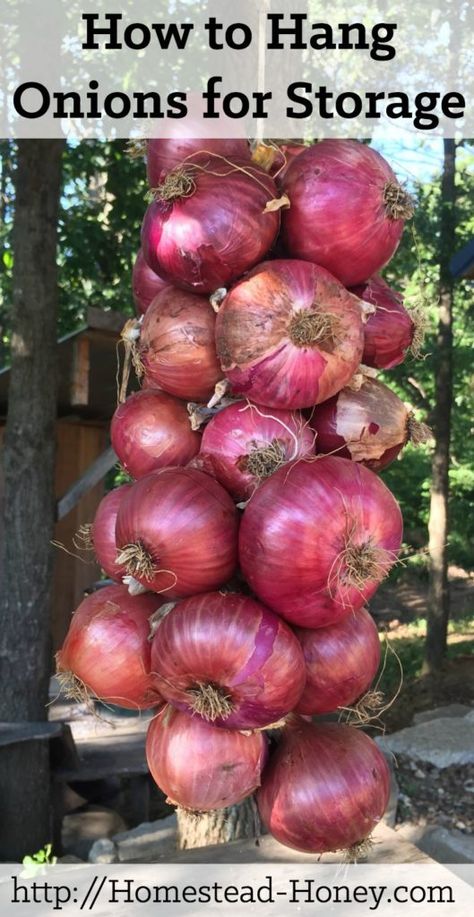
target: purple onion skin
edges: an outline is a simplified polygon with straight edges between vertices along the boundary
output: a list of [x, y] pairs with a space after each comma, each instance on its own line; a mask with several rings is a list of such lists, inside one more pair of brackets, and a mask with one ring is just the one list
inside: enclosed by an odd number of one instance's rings
[[237, 730], [218, 729], [195, 716], [190, 716], [169, 706], [152, 721], [148, 730], [146, 748], [149, 769], [156, 783], [174, 803], [193, 811], [207, 811], [237, 804], [251, 794], [260, 786], [262, 771], [268, 759], [268, 741], [264, 733], [253, 732], [245, 735]]
[[[210, 294], [220, 287], [226, 287], [265, 257], [277, 236], [280, 224], [280, 212], [263, 212], [267, 203], [278, 196], [274, 180], [262, 170], [245, 162], [223, 165], [222, 161], [207, 157], [200, 163], [207, 171], [198, 171], [193, 176], [196, 191], [171, 202], [154, 200], [147, 209], [142, 228], [142, 247], [146, 262], [153, 271], [177, 286], [195, 293]], [[210, 171], [222, 173], [213, 176]], [[254, 177], [247, 175], [250, 169]]]
[[351, 292], [366, 302], [376, 307], [376, 311], [369, 316], [364, 329], [365, 342], [362, 363], [368, 366], [380, 369], [390, 369], [404, 362], [407, 353], [413, 342], [415, 327], [413, 320], [405, 307], [402, 295], [394, 290], [379, 275], [375, 275], [364, 284], [351, 288]]
[[[334, 454], [338, 457], [353, 460], [353, 456], [344, 438], [337, 431], [337, 406], [340, 393], [334, 396], [315, 408], [311, 417], [310, 424], [312, 428], [316, 433], [316, 453], [321, 454]], [[406, 435], [401, 437], [399, 444], [389, 447], [376, 459], [368, 459], [360, 463], [375, 473], [379, 473], [390, 465], [400, 453], [406, 443]]]
[[362, 607], [358, 612], [349, 615], [337, 624], [315, 630], [295, 628], [295, 632], [301, 644], [305, 658], [307, 677], [303, 693], [295, 709], [298, 714], [323, 714], [352, 704], [367, 691], [379, 667], [381, 654], [379, 637], [375, 622], [368, 611]]
[[297, 717], [283, 731], [279, 742], [264, 773], [261, 787], [255, 795], [260, 815], [264, 824], [275, 838], [287, 847], [308, 853], [321, 853], [347, 849], [369, 837], [383, 815], [389, 800], [390, 774], [386, 759], [371, 738], [353, 727], [336, 724], [311, 724]]
[[306, 677], [302, 649], [290, 628], [277, 616], [251, 598], [234, 594], [209, 593], [180, 602], [160, 623], [152, 642], [152, 669], [155, 674], [157, 690], [162, 690], [169, 703], [188, 714], [193, 712], [191, 690], [200, 683], [223, 687], [234, 708], [230, 715], [215, 718], [212, 725], [232, 729], [248, 729], [262, 727], [277, 721], [294, 708], [302, 693]]
[[293, 160], [286, 173], [281, 187], [291, 200], [291, 207], [282, 213], [282, 240], [291, 257], [302, 259], [323, 266], [348, 287], [363, 283], [390, 261], [398, 246], [403, 232], [404, 220], [391, 218], [384, 202], [385, 187], [392, 185], [399, 188], [395, 174], [384, 158], [373, 149], [357, 141], [325, 139], [310, 147]]
[[[244, 577], [258, 598], [292, 625], [315, 628], [335, 623], [363, 606], [374, 593], [393, 565], [401, 545], [403, 527], [399, 505], [384, 483], [373, 473], [358, 463], [331, 456], [323, 456], [314, 462], [294, 462], [278, 470], [260, 486], [246, 507], [240, 528], [239, 541], [240, 564]], [[377, 574], [364, 579], [363, 585], [348, 579], [344, 553], [348, 547], [368, 544], [378, 552]]]
[[141, 248], [137, 255], [134, 265], [132, 275], [132, 289], [135, 306], [138, 314], [141, 315], [145, 314], [149, 306], [158, 293], [169, 286], [168, 282], [164, 280], [148, 267], [144, 258]]

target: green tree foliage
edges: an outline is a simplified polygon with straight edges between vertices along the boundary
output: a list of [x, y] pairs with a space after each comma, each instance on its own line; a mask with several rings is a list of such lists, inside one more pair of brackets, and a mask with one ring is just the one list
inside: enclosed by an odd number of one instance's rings
[[[385, 375], [385, 381], [416, 408], [429, 422], [434, 400], [434, 381], [437, 365], [435, 341], [439, 258], [440, 181], [418, 185], [414, 189], [418, 203], [414, 220], [408, 226], [398, 253], [385, 272], [386, 279], [405, 292], [408, 305], [422, 303], [430, 320], [422, 359], [411, 359]], [[454, 320], [454, 399], [452, 425], [452, 462], [450, 474], [451, 506], [450, 561], [469, 567], [473, 565], [472, 547], [474, 536], [474, 449], [472, 441], [472, 427], [474, 384], [472, 365], [472, 349], [474, 345], [474, 297], [472, 280], [459, 280], [455, 285]], [[413, 548], [426, 545], [426, 528], [429, 513], [430, 465], [429, 446], [416, 449], [408, 447], [400, 461], [394, 463], [384, 474], [385, 481], [401, 502], [405, 522], [406, 540]], [[472, 210], [474, 187], [474, 157], [467, 147], [458, 150], [457, 189], [457, 248], [461, 248], [474, 237], [474, 214]]]

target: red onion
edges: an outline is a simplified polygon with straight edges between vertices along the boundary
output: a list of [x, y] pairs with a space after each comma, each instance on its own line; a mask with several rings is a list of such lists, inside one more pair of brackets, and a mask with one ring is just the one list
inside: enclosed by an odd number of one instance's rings
[[145, 314], [150, 304], [156, 295], [170, 285], [149, 268], [145, 261], [141, 248], [137, 255], [134, 265], [132, 275], [132, 288], [134, 301], [138, 314]]
[[118, 511], [125, 494], [130, 490], [131, 484], [124, 484], [109, 492], [101, 501], [97, 509], [93, 524], [90, 530], [90, 539], [97, 561], [108, 577], [119, 582], [126, 573], [125, 567], [116, 563], [117, 548], [115, 538], [115, 528]]
[[136, 479], [156, 469], [171, 465], [186, 465], [199, 451], [201, 435], [191, 429], [189, 416], [185, 404], [165, 392], [147, 388], [129, 396], [123, 404], [119, 404], [113, 416], [111, 426], [111, 439], [112, 445], [121, 463], [127, 472]]
[[261, 782], [261, 772], [267, 756], [267, 740], [260, 731], [245, 735], [236, 730], [217, 729], [197, 717], [189, 716], [168, 706], [151, 723], [147, 733], [146, 749], [148, 766], [155, 781], [171, 802], [189, 810], [201, 812], [237, 804], [255, 791]]
[[346, 725], [330, 724], [310, 724], [299, 718], [282, 731], [279, 745], [271, 758], [256, 796], [259, 813], [265, 825], [277, 840], [288, 847], [309, 853], [320, 853], [347, 849], [350, 855], [356, 856], [383, 815], [389, 800], [390, 773], [386, 760], [374, 741], [358, 729]]
[[366, 692], [375, 676], [380, 663], [380, 643], [377, 628], [373, 619], [366, 609], [362, 608], [355, 613], [347, 615], [342, 621], [324, 628], [312, 629], [296, 629], [296, 634], [302, 646], [305, 659], [307, 679], [303, 693], [295, 709], [299, 714], [321, 714], [336, 710], [339, 707], [348, 707]]
[[361, 301], [349, 294], [340, 283], [324, 269], [303, 261], [289, 260], [276, 260], [263, 263], [229, 292], [219, 311], [216, 324], [217, 351], [223, 368], [235, 394], [242, 394], [260, 404], [272, 407], [292, 409], [306, 407], [325, 400], [338, 391], [349, 381], [360, 363], [363, 346], [363, 326]]
[[122, 503], [117, 517], [116, 538], [119, 554], [117, 561], [126, 566], [128, 574], [153, 592], [164, 592], [171, 598], [197, 594], [219, 587], [231, 577], [236, 567], [238, 516], [232, 500], [220, 485], [207, 475], [194, 469], [166, 468], [151, 473], [134, 483]]
[[391, 259], [400, 241], [405, 220], [413, 215], [413, 205], [411, 199], [401, 186], [387, 161], [374, 150], [358, 141], [326, 139], [309, 148], [292, 162], [283, 181], [283, 190], [291, 200], [291, 206], [282, 216], [283, 239], [289, 255], [324, 266], [347, 286], [363, 283]]
[[373, 594], [394, 563], [402, 540], [402, 519], [398, 504], [389, 490], [377, 476], [363, 466], [342, 458], [324, 456], [311, 463], [300, 461], [277, 471], [253, 495], [245, 511], [241, 525], [239, 549], [243, 575], [258, 598], [292, 624], [313, 629], [335, 623], [362, 606]]
[[218, 157], [200, 155], [186, 160], [175, 170], [169, 173], [156, 190], [154, 202], [148, 206], [142, 229], [142, 245], [146, 261], [154, 271], [179, 286], [197, 293], [209, 293], [232, 282], [264, 257], [277, 236], [280, 223], [279, 211], [272, 209], [277, 193], [274, 180], [258, 167], [248, 162], [231, 162]]
[[70, 696], [82, 697], [89, 693], [101, 700], [130, 709], [150, 708], [162, 703], [162, 699], [154, 687], [150, 675], [150, 618], [163, 602], [157, 596], [149, 594], [131, 597], [124, 586], [104, 587], [85, 598], [74, 613], [66, 638], [56, 657], [59, 678]]
[[[163, 180], [167, 173], [178, 166], [188, 157], [200, 153], [208, 153], [231, 159], [250, 160], [250, 151], [248, 141], [244, 138], [224, 139], [219, 137], [204, 139], [182, 136], [182, 129], [178, 122], [175, 137], [149, 140], [147, 144], [147, 177], [151, 188], [156, 188]], [[188, 133], [190, 124], [187, 118], [187, 127]]]
[[316, 406], [312, 413], [310, 423], [317, 435], [316, 440], [316, 452], [325, 454], [337, 451], [337, 455], [357, 462], [361, 462], [372, 470], [378, 472], [389, 466], [409, 440], [417, 444], [427, 441], [430, 435], [428, 428], [415, 420], [412, 413], [396, 394], [383, 383], [374, 379], [361, 375], [358, 381], [354, 380], [354, 387], [348, 386], [323, 404]]
[[[409, 349], [416, 344], [417, 331], [415, 323], [403, 304], [403, 297], [389, 286], [380, 276], [374, 276], [366, 283], [352, 288], [351, 292], [376, 308], [375, 312], [369, 315], [364, 331], [365, 335], [364, 351], [362, 361], [365, 365], [381, 369], [389, 369], [403, 362]], [[417, 347], [422, 346], [420, 340]]]
[[204, 429], [200, 451], [192, 465], [214, 476], [237, 501], [247, 500], [259, 485], [279, 467], [297, 458], [314, 455], [314, 434], [299, 412], [271, 410], [246, 402], [237, 402], [224, 408], [215, 415]]
[[146, 383], [151, 382], [177, 397], [193, 401], [209, 400], [222, 374], [217, 358], [215, 342], [215, 313], [206, 298], [169, 287], [165, 292], [157, 296], [144, 318], [140, 336], [139, 353], [145, 372]]
[[239, 729], [263, 727], [277, 721], [291, 710], [300, 698], [305, 682], [305, 667], [301, 647], [289, 627], [276, 615], [249, 597], [235, 594], [211, 593], [182, 601], [160, 621], [152, 643], [152, 665], [157, 688], [167, 700], [179, 709], [202, 717], [218, 726]]

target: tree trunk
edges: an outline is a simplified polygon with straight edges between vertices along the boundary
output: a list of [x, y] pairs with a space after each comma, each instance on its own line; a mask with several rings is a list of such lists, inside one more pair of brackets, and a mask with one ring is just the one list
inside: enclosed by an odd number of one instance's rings
[[[10, 389], [3, 455], [4, 490], [0, 604], [1, 629], [0, 636], [0, 720], [12, 722], [45, 720], [50, 664], [50, 610], [52, 575], [52, 539], [55, 513], [54, 477], [56, 400], [56, 337], [58, 294], [56, 258], [58, 213], [61, 183], [63, 141], [20, 141], [18, 145], [18, 165], [15, 179], [16, 195], [13, 237], [14, 269]], [[51, 839], [49, 791], [49, 749], [47, 740], [13, 745], [0, 750], [0, 858], [17, 860], [36, 851]]]
[[435, 368], [435, 394], [434, 427], [435, 445], [433, 458], [429, 526], [430, 579], [429, 584], [427, 634], [425, 650], [425, 670], [432, 673], [440, 670], [446, 650], [449, 609], [447, 540], [449, 532], [449, 473], [452, 395], [452, 340], [453, 280], [449, 264], [455, 245], [455, 180], [456, 148], [454, 140], [444, 139], [444, 161], [442, 177], [439, 250], [440, 256], [440, 295]]
[[225, 843], [239, 839], [257, 837], [259, 832], [259, 820], [255, 802], [251, 796], [238, 805], [201, 814], [195, 814], [178, 808], [178, 849], [187, 849]]

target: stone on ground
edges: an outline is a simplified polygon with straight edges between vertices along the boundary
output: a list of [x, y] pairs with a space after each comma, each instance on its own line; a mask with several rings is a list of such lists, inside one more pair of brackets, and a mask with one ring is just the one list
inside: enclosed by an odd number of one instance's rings
[[448, 718], [444, 717], [417, 724], [394, 733], [376, 738], [377, 743], [385, 751], [404, 755], [415, 760], [428, 762], [440, 769], [453, 765], [460, 765], [474, 763], [474, 717], [464, 716], [461, 729], [459, 718]]
[[177, 819], [175, 813], [166, 818], [148, 823], [144, 823], [131, 830], [117, 834], [112, 839], [116, 847], [118, 862], [146, 862], [156, 858], [175, 855], [177, 846]]
[[426, 722], [441, 718], [449, 718], [464, 717], [470, 714], [474, 714], [473, 708], [464, 704], [455, 703], [447, 705], [441, 706], [434, 709], [419, 712], [414, 715], [412, 724], [417, 725], [420, 723]]

